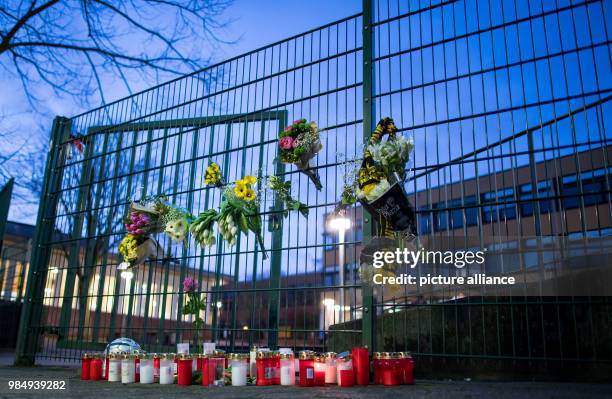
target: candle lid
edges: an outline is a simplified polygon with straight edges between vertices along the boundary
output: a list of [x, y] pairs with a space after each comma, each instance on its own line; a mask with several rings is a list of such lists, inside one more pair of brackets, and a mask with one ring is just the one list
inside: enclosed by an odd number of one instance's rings
[[133, 358], [132, 354], [131, 354], [124, 352], [122, 356], [122, 359], [126, 360], [133, 359]]
[[90, 354], [85, 352], [86, 353], [82, 353], [82, 357], [80, 358], [84, 359], [88, 359], [90, 358]]
[[251, 346], [250, 350], [251, 352], [255, 352], [258, 351], [259, 347], [255, 345]]
[[325, 356], [324, 354], [316, 353], [314, 356], [314, 361], [317, 362], [325, 362]]
[[279, 355], [280, 359], [286, 360], [289, 359], [294, 359], [294, 357], [293, 353], [280, 353]]
[[153, 359], [160, 359], [161, 357], [162, 356], [158, 353], [153, 353], [152, 356]]
[[266, 359], [275, 357], [277, 354], [276, 352], [268, 351], [258, 351], [256, 357], [258, 359]]
[[221, 357], [225, 358], [226, 356], [226, 352], [223, 350], [219, 349], [215, 349], [212, 354], [214, 358], [215, 357]]
[[181, 360], [192, 360], [193, 356], [187, 353], [182, 353], [178, 355], [178, 359]]
[[299, 354], [299, 359], [306, 360], [313, 360], [316, 354], [315, 352], [307, 350], [308, 351], [300, 351]]
[[176, 356], [174, 353], [166, 353], [162, 355], [162, 358], [166, 360], [175, 360]]
[[325, 358], [329, 359], [333, 359], [337, 358], [337, 353], [335, 352], [326, 352], [324, 356], [325, 356]]
[[233, 353], [229, 355], [229, 359], [232, 360], [245, 360], [249, 358], [249, 354], [241, 353]]
[[348, 361], [352, 359], [351, 354], [342, 354], [337, 357], [337, 360], [342, 361]]

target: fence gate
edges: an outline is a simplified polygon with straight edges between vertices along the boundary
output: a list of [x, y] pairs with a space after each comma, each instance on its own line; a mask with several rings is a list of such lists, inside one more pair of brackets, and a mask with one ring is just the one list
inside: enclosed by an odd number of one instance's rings
[[[358, 206], [350, 210], [351, 227], [342, 237], [324, 223], [342, 192], [346, 161], [361, 157], [363, 143], [380, 117], [392, 116], [401, 133], [414, 139], [415, 149], [405, 188], [416, 208], [420, 237], [475, 237], [480, 244], [521, 242], [534, 237], [600, 237], [612, 234], [610, 187], [610, 99], [612, 88], [609, 24], [610, 2], [602, 0], [568, 1], [505, 0], [408, 2], [389, 0], [364, 0], [363, 12], [231, 59], [72, 118], [55, 119], [22, 320], [18, 354], [22, 362], [42, 358], [75, 360], [83, 350], [100, 349], [114, 337], [131, 336], [149, 351], [163, 352], [194, 339], [190, 317], [182, 315], [182, 279], [194, 275], [207, 299], [204, 338], [230, 351], [244, 351], [251, 345], [341, 351], [361, 343], [374, 350], [408, 350], [433, 367], [443, 361], [461, 362], [476, 359], [513, 366], [522, 361], [548, 368], [573, 362], [607, 364], [612, 360], [609, 298], [465, 296], [450, 293], [429, 297], [405, 290], [381, 293], [359, 280], [358, 259], [362, 246], [377, 231], [371, 217]], [[210, 161], [218, 162], [230, 182], [250, 173], [260, 176], [276, 174], [293, 183], [293, 195], [310, 206], [307, 219], [293, 213], [284, 220], [275, 198], [264, 198], [260, 210], [267, 225], [282, 223], [280, 230], [267, 229], [263, 236], [271, 258], [263, 260], [252, 235], [242, 236], [234, 248], [221, 244], [204, 251], [190, 242], [183, 246], [161, 240], [166, 258], [141, 265], [132, 273], [119, 271], [118, 243], [124, 231], [122, 220], [131, 200], [164, 193], [172, 203], [197, 213], [220, 204], [219, 191], [205, 187], [202, 174]], [[324, 148], [314, 160], [324, 188], [317, 192], [303, 174], [275, 162], [278, 132], [299, 117], [318, 122]], [[523, 276], [542, 264], [521, 258], [509, 273]], [[82, 153], [72, 139], [83, 134]]]

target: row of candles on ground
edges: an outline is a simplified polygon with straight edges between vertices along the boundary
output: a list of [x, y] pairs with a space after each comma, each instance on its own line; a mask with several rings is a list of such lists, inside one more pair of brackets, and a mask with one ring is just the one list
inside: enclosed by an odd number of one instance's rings
[[413, 384], [414, 361], [408, 352], [375, 352], [371, 364], [367, 348], [355, 348], [350, 352], [339, 354], [332, 352], [322, 354], [311, 351], [300, 351], [297, 360], [290, 349], [283, 348], [278, 351], [253, 348], [249, 354], [238, 353], [227, 355], [221, 349], [209, 354], [180, 354], [112, 353], [107, 356], [100, 354], [83, 354], [82, 359], [81, 380], [106, 380], [113, 382], [151, 384], [174, 384], [176, 375], [178, 385], [192, 385], [194, 370], [201, 372], [201, 385], [225, 385], [225, 369], [229, 366], [231, 375], [231, 386], [247, 386], [248, 376], [255, 377], [257, 386], [278, 385], [290, 386], [296, 384], [296, 371], [299, 376], [297, 385], [307, 387], [334, 384], [343, 387], [349, 387], [355, 385], [368, 385], [370, 381], [370, 365], [374, 372], [374, 383], [384, 385]]

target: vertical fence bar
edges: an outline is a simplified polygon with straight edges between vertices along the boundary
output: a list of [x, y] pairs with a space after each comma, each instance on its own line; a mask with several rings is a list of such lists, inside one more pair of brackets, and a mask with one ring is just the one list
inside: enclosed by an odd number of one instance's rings
[[[373, 107], [372, 94], [374, 90], [373, 84], [374, 80], [374, 71], [372, 63], [373, 53], [372, 4], [372, 0], [363, 0], [363, 64], [362, 68], [363, 78], [363, 139], [365, 144], [369, 139], [374, 125], [372, 120], [373, 114]], [[368, 347], [371, 352], [375, 350], [376, 305], [371, 285], [362, 283], [362, 301], [363, 305], [362, 330], [362, 344]], [[363, 220], [362, 243], [367, 243], [374, 232], [374, 224], [372, 220], [372, 216], [366, 210], [362, 208], [363, 214]]]
[[70, 121], [63, 117], [56, 117], [53, 123], [45, 171], [42, 186], [34, 241], [30, 266], [27, 278], [26, 293], [20, 320], [18, 339], [16, 347], [15, 365], [21, 366], [34, 364], [40, 330], [43, 303], [42, 299], [47, 275], [48, 264], [51, 251], [47, 244], [52, 234], [59, 194], [56, 193], [60, 186], [63, 175], [63, 168], [55, 169], [59, 162], [61, 144], [68, 135], [70, 127]]

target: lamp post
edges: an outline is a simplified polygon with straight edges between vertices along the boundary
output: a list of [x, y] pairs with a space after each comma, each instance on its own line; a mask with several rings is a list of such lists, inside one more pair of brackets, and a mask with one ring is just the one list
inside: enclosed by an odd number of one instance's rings
[[329, 222], [329, 227], [333, 230], [338, 232], [339, 254], [338, 253], [339, 267], [340, 293], [339, 304], [341, 317], [340, 321], [344, 323], [344, 314], [345, 310], [344, 303], [344, 299], [345, 269], [345, 233], [351, 226], [351, 220], [345, 217], [338, 216], [333, 218]]

